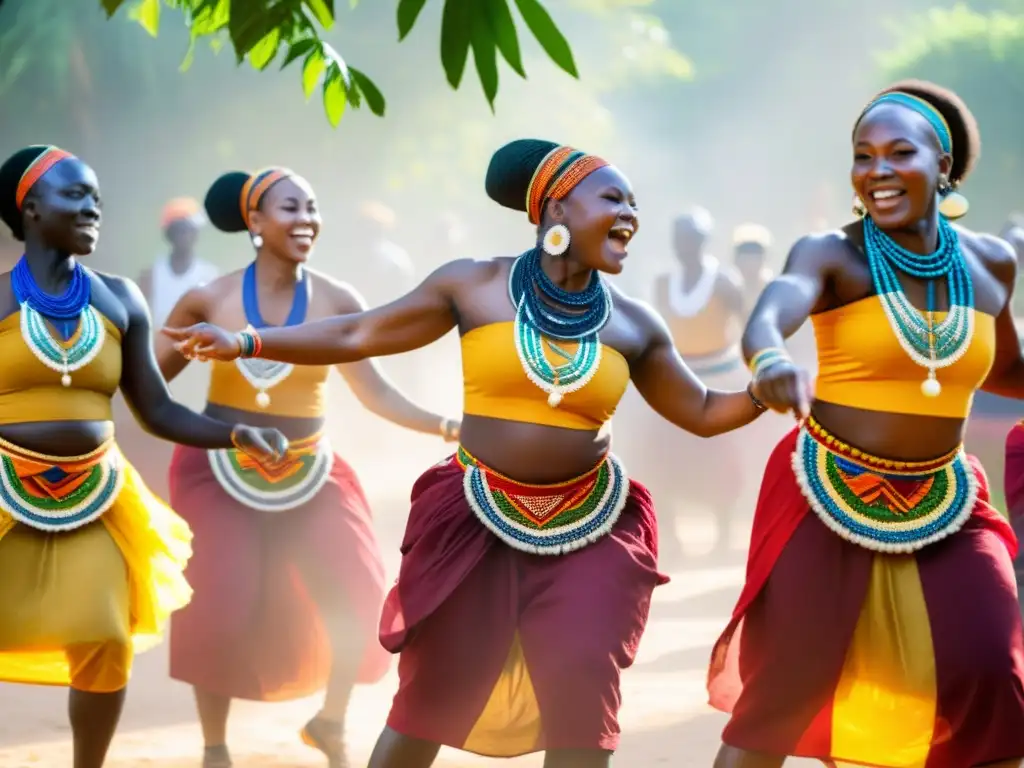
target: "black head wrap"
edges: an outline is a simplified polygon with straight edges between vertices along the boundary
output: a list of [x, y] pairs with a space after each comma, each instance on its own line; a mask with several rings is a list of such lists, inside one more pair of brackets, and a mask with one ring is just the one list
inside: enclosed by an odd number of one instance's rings
[[294, 176], [294, 172], [281, 168], [269, 168], [254, 174], [238, 171], [225, 173], [215, 181], [206, 194], [204, 205], [208, 217], [213, 226], [224, 232], [239, 232], [248, 230], [249, 211], [258, 209], [263, 198], [269, 189], [279, 181]]
[[0, 218], [10, 229], [14, 237], [21, 242], [25, 239], [21, 206], [25, 197], [37, 181], [51, 168], [62, 160], [73, 157], [70, 153], [50, 145], [33, 145], [20, 150], [7, 159], [0, 168]]

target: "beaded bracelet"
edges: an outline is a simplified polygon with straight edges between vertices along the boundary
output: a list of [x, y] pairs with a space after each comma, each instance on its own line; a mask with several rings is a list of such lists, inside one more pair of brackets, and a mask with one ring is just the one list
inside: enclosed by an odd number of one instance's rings
[[251, 358], [258, 357], [262, 349], [262, 341], [258, 332], [254, 329], [249, 329], [238, 332], [236, 336], [239, 346], [240, 352], [239, 357], [244, 358]]
[[760, 412], [764, 412], [768, 410], [768, 407], [755, 395], [753, 388], [753, 382], [749, 382], [746, 388], [746, 391], [756, 409]]
[[761, 350], [752, 357], [749, 363], [749, 367], [755, 380], [770, 367], [780, 362], [790, 362], [791, 358], [785, 349], [772, 347]]

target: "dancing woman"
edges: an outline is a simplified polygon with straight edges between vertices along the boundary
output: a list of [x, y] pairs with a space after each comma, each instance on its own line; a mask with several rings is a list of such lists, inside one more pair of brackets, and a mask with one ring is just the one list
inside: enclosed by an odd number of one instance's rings
[[[190, 605], [173, 617], [171, 631], [171, 677], [193, 685], [206, 746], [203, 765], [214, 768], [231, 765], [225, 735], [231, 698], [276, 701], [305, 697], [327, 687], [323, 709], [301, 731], [304, 741], [329, 756], [332, 768], [344, 766], [343, 723], [353, 685], [377, 681], [386, 672], [390, 659], [374, 636], [385, 591], [384, 570], [366, 498], [354, 471], [334, 452], [324, 434], [328, 365], [298, 366], [254, 360], [213, 363], [206, 412], [212, 417], [277, 427], [293, 441], [286, 462], [268, 469], [233, 450], [177, 449], [170, 470], [171, 503], [193, 528], [195, 553], [185, 574], [196, 593]], [[206, 321], [229, 327], [263, 329], [282, 321], [285, 327], [367, 309], [351, 288], [307, 267], [322, 223], [316, 199], [308, 181], [282, 168], [251, 174], [236, 172], [223, 175], [211, 187], [204, 202], [210, 220], [220, 231], [248, 233], [257, 252], [249, 266], [187, 292], [172, 310], [169, 323], [180, 325]], [[393, 387], [374, 362], [366, 360], [338, 368], [362, 404], [380, 416], [414, 430], [456, 440], [459, 423], [418, 408]], [[159, 366], [169, 382], [188, 364], [165, 335], [157, 343]]]
[[[802, 238], [792, 249], [783, 274], [766, 289], [745, 332], [744, 349], [766, 403], [778, 411], [794, 410], [806, 420], [778, 444], [767, 466], [755, 517], [745, 586], [727, 629], [714, 648], [709, 678], [711, 703], [731, 714], [715, 766], [778, 767], [788, 755], [889, 768], [968, 768], [982, 765], [1017, 766], [1024, 753], [1024, 648], [1011, 560], [1017, 549], [1017, 538], [990, 504], [987, 480], [979, 463], [962, 449], [964, 422], [977, 389], [1019, 399], [1024, 397], [1024, 362], [1008, 305], [1017, 273], [1015, 259], [1004, 241], [951, 226], [949, 219], [966, 211], [956, 188], [966, 178], [979, 152], [976, 122], [957, 96], [932, 84], [910, 81], [891, 86], [867, 106], [854, 125], [852, 183], [864, 218], [836, 232]], [[783, 344], [810, 317], [814, 327], [820, 365], [812, 404], [806, 374], [790, 361]]]
[[189, 527], [148, 490], [114, 443], [111, 399], [119, 388], [145, 428], [162, 438], [212, 449], [238, 446], [258, 458], [279, 458], [287, 443], [277, 430], [245, 428], [194, 413], [172, 400], [154, 361], [148, 309], [137, 286], [129, 280], [88, 270], [77, 260], [94, 252], [101, 222], [98, 180], [82, 161], [55, 147], [35, 146], [18, 151], [0, 167], [0, 216], [26, 250], [12, 271], [0, 276], [0, 512], [0, 681], [70, 686], [69, 710], [76, 768], [101, 767], [121, 712], [134, 653], [157, 643], [169, 614], [189, 601], [190, 588], [181, 574], [191, 551]]
[[442, 744], [488, 756], [505, 757], [544, 750], [549, 768], [606, 767], [619, 741], [619, 674], [632, 663], [647, 620], [652, 590], [665, 579], [656, 568], [657, 536], [654, 512], [648, 491], [629, 480], [621, 463], [610, 453], [610, 419], [631, 378], [653, 409], [678, 426], [707, 437], [746, 425], [763, 412], [754, 391], [710, 392], [692, 375], [675, 350], [666, 327], [653, 310], [610, 287], [601, 273], [619, 274], [639, 221], [633, 191], [623, 173], [596, 157], [544, 141], [520, 140], [505, 146], [492, 159], [485, 182], [489, 196], [506, 207], [527, 213], [538, 234], [537, 245], [519, 257], [453, 261], [439, 268], [409, 294], [383, 307], [296, 327], [231, 333], [208, 323], [167, 331], [183, 352], [225, 360], [254, 357], [306, 365], [324, 365], [404, 352], [426, 346], [457, 326], [462, 337], [465, 411], [459, 450], [452, 457], [427, 471], [415, 485], [398, 584], [389, 593], [379, 628], [382, 645], [399, 656], [400, 687], [370, 763], [375, 768], [426, 768]]

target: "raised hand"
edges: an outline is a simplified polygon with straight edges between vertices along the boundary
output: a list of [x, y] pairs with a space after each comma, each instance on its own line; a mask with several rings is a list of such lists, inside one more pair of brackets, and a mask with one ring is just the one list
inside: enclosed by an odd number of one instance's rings
[[231, 361], [237, 359], [241, 354], [241, 346], [237, 335], [217, 326], [207, 323], [201, 323], [185, 328], [163, 328], [162, 333], [175, 341], [175, 347], [186, 359], [203, 361], [212, 360]]

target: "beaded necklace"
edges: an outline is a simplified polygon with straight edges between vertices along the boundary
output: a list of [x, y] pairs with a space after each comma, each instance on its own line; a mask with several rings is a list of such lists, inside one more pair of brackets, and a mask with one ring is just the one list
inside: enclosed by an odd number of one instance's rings
[[[24, 254], [11, 272], [12, 290], [20, 308], [20, 328], [23, 339], [36, 358], [49, 368], [61, 374], [61, 385], [69, 388], [72, 382], [71, 373], [88, 365], [100, 353], [105, 337], [102, 321], [96, 309], [91, 306], [91, 280], [81, 264], [76, 262], [68, 285], [64, 292], [56, 296], [45, 293], [39, 286], [32, 274]], [[51, 319], [67, 340], [63, 343], [55, 339], [47, 326], [46, 319]]]
[[[595, 375], [600, 365], [601, 347], [598, 334], [611, 315], [611, 297], [609, 289], [597, 272], [593, 273], [587, 288], [580, 292], [569, 292], [556, 285], [541, 268], [541, 249], [535, 248], [519, 256], [511, 267], [508, 285], [509, 297], [516, 310], [514, 333], [517, 352], [527, 377], [548, 395], [548, 406], [557, 407], [565, 395], [583, 388]], [[578, 342], [576, 350], [571, 354], [554, 343], [553, 339]], [[545, 356], [546, 347], [564, 361], [553, 365]], [[566, 313], [560, 306], [581, 311]]]
[[[933, 253], [924, 255], [912, 253], [902, 247], [878, 228], [870, 217], [863, 218], [865, 248], [874, 287], [897, 339], [910, 358], [929, 372], [920, 387], [924, 396], [935, 397], [941, 393], [941, 386], [936, 376], [936, 371], [954, 364], [965, 354], [972, 340], [975, 320], [973, 283], [962, 252], [957, 234], [946, 218], [940, 215], [937, 248]], [[926, 310], [923, 314], [909, 302], [898, 280], [897, 270], [913, 277], [929, 281], [926, 286]], [[935, 308], [935, 281], [945, 277], [950, 307], [946, 318], [936, 324], [934, 320]]]
[[[256, 403], [262, 410], [270, 406], [271, 398], [267, 391], [287, 379], [294, 369], [292, 364], [255, 358], [238, 358], [235, 363], [242, 375], [253, 388], [257, 390]], [[248, 324], [247, 330], [266, 328], [269, 324], [265, 322], [260, 311], [256, 275], [256, 264], [254, 260], [247, 268], [243, 277], [243, 306]], [[302, 275], [295, 285], [293, 302], [284, 326], [298, 325], [304, 322], [308, 309], [308, 274], [304, 269]]]

